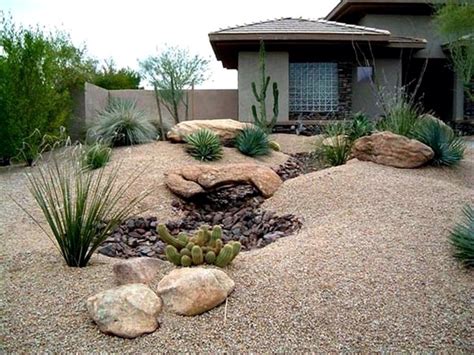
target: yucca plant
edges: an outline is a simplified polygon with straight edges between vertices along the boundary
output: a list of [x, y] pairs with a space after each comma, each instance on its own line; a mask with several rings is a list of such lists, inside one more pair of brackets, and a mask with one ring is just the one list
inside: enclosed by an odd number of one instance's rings
[[348, 136], [350, 141], [354, 141], [361, 137], [370, 135], [374, 128], [373, 124], [365, 114], [359, 112], [355, 114], [348, 130]]
[[144, 112], [137, 109], [134, 101], [118, 99], [112, 101], [108, 107], [98, 115], [97, 122], [93, 125], [89, 131], [93, 139], [102, 141], [112, 146], [122, 146], [146, 143], [156, 139], [158, 134], [155, 126], [150, 119]]
[[104, 144], [99, 142], [97, 142], [89, 146], [84, 147], [81, 154], [81, 158], [82, 168], [92, 170], [103, 167], [109, 162], [112, 150], [111, 148]]
[[146, 196], [146, 191], [124, 201], [126, 193], [131, 185], [135, 183], [140, 174], [130, 176], [122, 183], [118, 183], [119, 165], [106, 176], [103, 168], [97, 172], [88, 172], [83, 169], [78, 158], [74, 158], [64, 164], [55, 159], [50, 163], [38, 167], [34, 173], [28, 174], [29, 188], [34, 198], [38, 204], [49, 226], [48, 232], [37, 219], [20, 205], [20, 206], [50, 238], [57, 247], [68, 265], [74, 267], [83, 267], [87, 265], [94, 252], [120, 222], [129, 217], [134, 207]]
[[463, 159], [465, 150], [465, 143], [461, 137], [457, 137], [452, 129], [445, 124], [435, 119], [420, 119], [414, 131], [413, 136], [414, 138], [427, 145], [434, 151], [434, 156], [430, 163], [437, 166], [443, 165], [446, 166], [452, 166], [458, 164]]
[[474, 210], [471, 206], [467, 205], [463, 210], [464, 219], [456, 225], [451, 232], [449, 239], [455, 250], [454, 255], [457, 259], [461, 261], [465, 266], [470, 267], [474, 267]]
[[223, 155], [223, 151], [221, 142], [218, 136], [213, 131], [206, 129], [201, 129], [185, 137], [185, 141], [187, 142], [187, 150], [191, 156], [199, 160], [204, 161], [212, 161], [216, 160], [221, 159]]
[[270, 150], [269, 141], [267, 133], [262, 129], [256, 126], [252, 127], [247, 127], [242, 130], [237, 136], [235, 140], [235, 147], [243, 154], [249, 156], [261, 156], [269, 154]]

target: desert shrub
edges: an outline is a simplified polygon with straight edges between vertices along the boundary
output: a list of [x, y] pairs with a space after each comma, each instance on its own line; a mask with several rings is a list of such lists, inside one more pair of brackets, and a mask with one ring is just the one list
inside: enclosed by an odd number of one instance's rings
[[109, 90], [130, 89], [139, 89], [139, 85], [141, 80], [140, 74], [129, 68], [122, 68], [118, 69], [115, 64], [113, 60], [105, 61], [104, 65], [101, 69], [95, 76], [93, 83], [96, 85]]
[[412, 135], [416, 139], [425, 144], [431, 147], [434, 152], [434, 156], [431, 162], [434, 165], [441, 166], [439, 165], [452, 166], [457, 164], [464, 158], [465, 145], [463, 139], [459, 137], [457, 137], [451, 128], [443, 123], [435, 119], [420, 119]]
[[389, 131], [396, 134], [408, 137], [411, 137], [412, 135], [421, 112], [420, 107], [403, 97], [402, 97], [391, 104], [387, 109], [386, 117], [381, 120], [377, 125], [377, 129], [381, 131]]
[[370, 135], [374, 129], [373, 123], [370, 120], [365, 114], [359, 112], [355, 114], [351, 122], [347, 133], [349, 138], [352, 142], [364, 136]]
[[108, 107], [97, 116], [97, 121], [90, 129], [90, 135], [95, 138], [113, 146], [122, 146], [146, 143], [151, 141], [157, 138], [157, 131], [155, 126], [150, 119], [144, 112], [137, 109], [134, 101], [118, 99], [111, 101]]
[[331, 137], [331, 143], [326, 144], [322, 144], [317, 150], [317, 155], [319, 155], [325, 163], [331, 166], [336, 166], [345, 164], [350, 154], [352, 145], [350, 141], [344, 135], [338, 135], [340, 136]]
[[335, 121], [328, 124], [323, 127], [323, 135], [327, 137], [335, 137], [341, 135], [347, 135], [349, 131], [349, 128], [350, 124], [346, 121]]
[[89, 146], [84, 147], [81, 156], [81, 161], [83, 168], [91, 170], [97, 169], [105, 166], [109, 162], [112, 150], [111, 148], [104, 144], [99, 142], [97, 142]]
[[248, 127], [242, 130], [237, 136], [235, 140], [235, 146], [242, 154], [250, 156], [260, 156], [269, 154], [270, 149], [268, 136], [264, 130], [256, 126], [254, 127]]
[[134, 207], [146, 196], [146, 191], [124, 201], [125, 195], [128, 191], [129, 187], [135, 183], [139, 175], [130, 176], [122, 183], [118, 183], [119, 166], [106, 176], [103, 169], [96, 172], [85, 171], [76, 156], [67, 160], [65, 164], [61, 164], [57, 158], [48, 164], [39, 166], [35, 172], [28, 175], [29, 188], [34, 198], [38, 204], [50, 228], [48, 232], [41, 223], [20, 205], [58, 247], [67, 265], [75, 267], [82, 267], [86, 266], [94, 252], [112, 230], [122, 221], [130, 215]]
[[468, 205], [463, 209], [464, 219], [456, 225], [453, 229], [450, 234], [450, 242], [453, 246], [455, 250], [454, 255], [457, 259], [461, 261], [465, 266], [472, 267], [474, 266], [474, 209]]
[[222, 158], [223, 152], [222, 145], [218, 136], [213, 131], [206, 129], [201, 129], [187, 136], [185, 139], [187, 143], [187, 150], [190, 155], [199, 160], [204, 161], [213, 161]]

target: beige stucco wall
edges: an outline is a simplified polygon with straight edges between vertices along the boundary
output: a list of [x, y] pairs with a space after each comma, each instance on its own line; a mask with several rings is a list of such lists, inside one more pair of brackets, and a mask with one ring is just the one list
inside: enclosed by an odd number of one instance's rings
[[417, 52], [414, 57], [423, 58], [446, 58], [440, 47], [443, 42], [439, 35], [433, 22], [433, 18], [430, 16], [414, 15], [390, 15], [368, 14], [361, 19], [359, 24], [365, 26], [388, 30], [393, 34], [391, 35], [414, 37], [426, 39], [428, 42], [426, 48]]
[[356, 67], [354, 68], [352, 90], [352, 102], [353, 112], [364, 112], [372, 117], [379, 117], [383, 112], [381, 98], [386, 102], [394, 99], [399, 90], [401, 82], [401, 59], [377, 59], [373, 62], [374, 70], [373, 82], [365, 82], [361, 83], [357, 82], [357, 76]]
[[[257, 85], [257, 91], [260, 86], [259, 57], [258, 52], [240, 52], [238, 59], [238, 112], [239, 120], [244, 121], [253, 121], [253, 117], [251, 111], [251, 105], [257, 104], [250, 84], [255, 81]], [[287, 52], [266, 52], [266, 74], [272, 78], [267, 92], [267, 99], [266, 103], [267, 117], [271, 118], [273, 114], [273, 97], [272, 88], [273, 82], [277, 82], [279, 91], [279, 110], [278, 121], [288, 120], [288, 111], [289, 107], [288, 100], [289, 96], [288, 92], [289, 78], [289, 56]]]

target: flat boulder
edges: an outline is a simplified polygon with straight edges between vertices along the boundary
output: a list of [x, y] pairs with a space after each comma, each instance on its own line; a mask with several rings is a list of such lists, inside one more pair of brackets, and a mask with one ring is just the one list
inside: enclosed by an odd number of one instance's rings
[[176, 143], [180, 143], [184, 142], [186, 136], [201, 129], [207, 129], [212, 131], [217, 134], [223, 143], [227, 143], [231, 141], [245, 128], [250, 125], [247, 123], [241, 122], [231, 119], [212, 119], [210, 120], [190, 120], [181, 122], [172, 127], [167, 134], [167, 138], [172, 142]]
[[157, 318], [162, 308], [162, 304], [161, 300], [150, 288], [143, 284], [130, 284], [121, 286], [101, 292], [91, 297], [87, 301], [87, 308], [90, 316], [102, 332], [113, 335], [125, 338], [134, 338], [146, 333], [150, 333], [156, 330], [159, 325]]
[[273, 195], [281, 185], [282, 181], [280, 177], [269, 167], [263, 165], [242, 163], [238, 164], [216, 165], [212, 166], [208, 165], [190, 165], [171, 170], [165, 173], [165, 183], [170, 190], [177, 195], [183, 198], [189, 198], [221, 186], [228, 185], [250, 184], [256, 187], [264, 197], [269, 197]]
[[414, 168], [419, 167], [425, 164], [433, 158], [434, 154], [433, 150], [428, 146], [414, 139], [410, 139], [406, 137], [386, 131], [363, 137], [356, 140], [352, 148], [352, 153], [355, 158], [365, 161], [371, 161], [379, 164], [401, 168]]
[[157, 288], [157, 292], [161, 298], [166, 309], [176, 314], [190, 316], [197, 315], [207, 311], [217, 306], [223, 302], [233, 290], [235, 285], [233, 280], [228, 277], [222, 270], [202, 268], [181, 268], [172, 271], [160, 281]]
[[127, 284], [140, 283], [147, 284], [151, 282], [163, 268], [164, 261], [155, 258], [143, 257], [138, 257], [121, 261], [113, 265], [113, 271], [116, 282], [120, 285]]

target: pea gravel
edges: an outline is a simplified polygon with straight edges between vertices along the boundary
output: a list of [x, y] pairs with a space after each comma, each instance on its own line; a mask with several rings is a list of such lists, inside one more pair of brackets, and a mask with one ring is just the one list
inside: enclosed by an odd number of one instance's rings
[[[88, 296], [114, 286], [112, 276], [113, 259], [97, 256], [88, 267], [81, 269], [67, 268], [52, 245], [40, 231], [11, 201], [9, 194], [25, 207], [36, 208], [25, 188], [24, 168], [3, 169], [0, 173], [1, 302], [2, 312], [0, 331], [3, 353], [78, 352], [153, 353], [160, 352], [292, 352], [339, 351], [425, 351], [474, 352], [473, 315], [474, 273], [461, 267], [451, 256], [451, 250], [446, 238], [449, 230], [459, 217], [463, 204], [474, 201], [474, 155], [472, 149], [460, 167], [453, 169], [424, 168], [415, 170], [401, 170], [368, 163], [350, 161], [347, 165], [317, 172], [286, 181], [274, 197], [266, 201], [263, 207], [282, 213], [293, 213], [305, 219], [303, 229], [296, 235], [281, 239], [262, 249], [242, 253], [227, 270], [237, 287], [226, 304], [198, 317], [180, 317], [165, 313], [160, 314], [161, 328], [152, 334], [131, 341], [101, 334], [89, 318], [85, 309], [85, 300]], [[114, 162], [121, 161], [125, 173], [145, 168], [142, 181], [134, 187], [132, 192], [151, 187], [154, 191], [142, 206], [161, 219], [176, 217], [170, 206], [172, 197], [162, 185], [163, 171], [167, 168], [192, 162], [180, 146], [163, 143], [155, 143], [131, 148], [114, 150]], [[263, 164], [278, 165], [287, 158], [284, 154], [275, 153], [259, 161]], [[224, 161], [249, 161], [231, 149], [226, 149]], [[158, 280], [173, 268], [169, 266], [163, 269]]]

